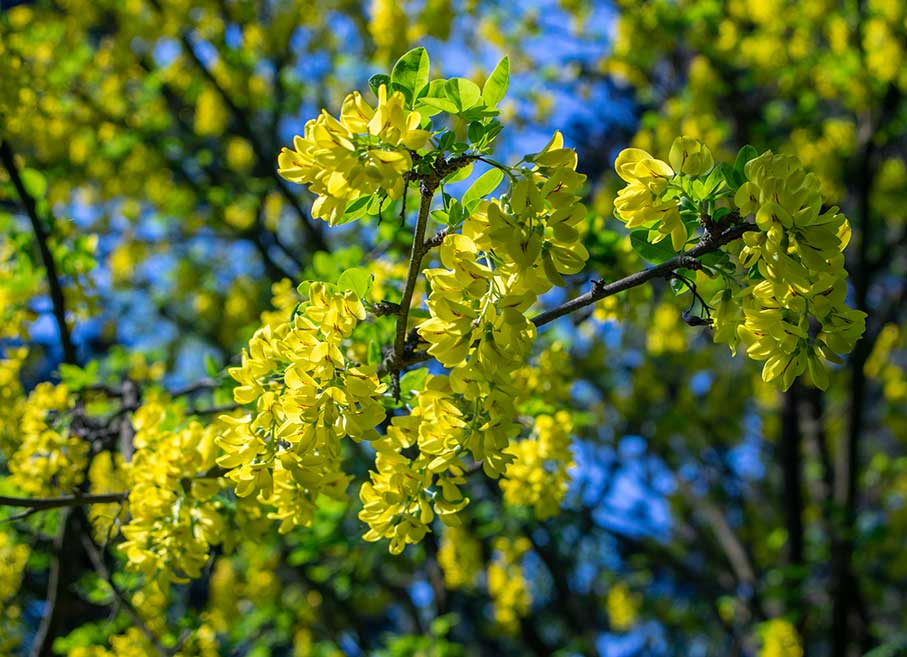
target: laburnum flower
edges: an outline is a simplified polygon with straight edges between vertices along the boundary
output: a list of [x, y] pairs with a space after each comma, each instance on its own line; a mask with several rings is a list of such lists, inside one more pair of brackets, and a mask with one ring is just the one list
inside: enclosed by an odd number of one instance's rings
[[762, 657], [802, 657], [803, 649], [796, 629], [792, 623], [785, 619], [775, 618], [760, 624], [758, 631], [761, 641], [761, 645], [758, 655]]
[[674, 171], [694, 177], [705, 174], [713, 168], [714, 162], [711, 152], [703, 143], [694, 138], [682, 136], [675, 139], [669, 153], [669, 162]]
[[164, 582], [183, 582], [198, 577], [209, 559], [211, 546], [222, 542], [225, 526], [218, 503], [213, 498], [220, 488], [216, 480], [197, 476], [214, 466], [215, 451], [214, 440], [216, 425], [203, 426], [196, 422], [165, 428], [179, 418], [167, 419], [166, 400], [151, 398], [136, 412], [133, 421], [136, 431], [134, 442], [136, 449], [133, 459], [126, 468], [126, 479], [130, 489], [129, 504], [130, 521], [121, 529], [125, 540], [120, 546], [128, 561], [128, 567]]
[[818, 180], [814, 174], [805, 172], [794, 156], [773, 154], [769, 151], [747, 163], [744, 170], [747, 180], [735, 193], [735, 202], [742, 216], [753, 215], [761, 232], [745, 234], [740, 258], [745, 267], [758, 265], [760, 273], [766, 278], [777, 281], [786, 280], [794, 284], [809, 279], [812, 272], [832, 271], [843, 272], [843, 250], [849, 242], [851, 232], [848, 220], [834, 207], [822, 212], [822, 199]]
[[[753, 284], [734, 297], [742, 302], [744, 321], [728, 305], [719, 307], [719, 331], [714, 336], [734, 346], [738, 336], [747, 346], [747, 355], [763, 362], [762, 378], [786, 390], [798, 376], [805, 374], [814, 385], [824, 389], [829, 379], [825, 361], [841, 363], [840, 354], [849, 353], [865, 329], [865, 314], [846, 306], [846, 274], [842, 252], [851, 237], [848, 220], [834, 207], [822, 212], [822, 200], [817, 177], [804, 171], [794, 156], [773, 154], [769, 151], [747, 163], [744, 169], [747, 180], [736, 192], [735, 202], [742, 216], [753, 215], [760, 230], [744, 234], [738, 257], [743, 267], [755, 269], [764, 280]], [[735, 323], [739, 325], [735, 335], [728, 329]]]
[[460, 524], [458, 514], [470, 501], [460, 491], [459, 486], [465, 483], [462, 468], [448, 463], [446, 472], [438, 474], [428, 467], [432, 455], [421, 454], [412, 460], [401, 453], [402, 449], [418, 441], [419, 428], [430, 420], [417, 416], [393, 418], [386, 437], [373, 442], [372, 446], [376, 451], [376, 471], [370, 472], [370, 481], [364, 483], [360, 489], [360, 496], [363, 506], [358, 517], [369, 525], [369, 529], [362, 537], [368, 541], [377, 541], [383, 538], [390, 538], [389, 551], [393, 554], [400, 554], [407, 544], [418, 543], [430, 529], [430, 525], [436, 515], [446, 524], [456, 526]]
[[45, 382], [37, 385], [25, 401], [19, 427], [20, 441], [9, 460], [10, 482], [27, 494], [36, 497], [47, 497], [71, 492], [83, 482], [90, 446], [87, 441], [69, 432], [68, 426], [64, 422], [65, 412], [73, 405], [67, 386], [63, 384], [55, 385]]
[[391, 199], [400, 198], [404, 188], [404, 175], [413, 167], [411, 151], [417, 151], [428, 142], [431, 133], [420, 128], [421, 114], [406, 109], [404, 96], [399, 92], [388, 93], [386, 86], [379, 87], [377, 108], [370, 106], [357, 91], [348, 95], [343, 102], [339, 120], [325, 110], [316, 118], [305, 123], [303, 135], [294, 137], [293, 149], [283, 148], [278, 157], [278, 173], [287, 180], [307, 185], [316, 196], [312, 211], [314, 216], [334, 225], [341, 222], [345, 211], [351, 201], [383, 190]]
[[463, 412], [457, 407], [447, 376], [428, 376], [423, 388], [418, 394], [419, 404], [410, 417], [410, 421], [417, 422], [418, 442], [420, 453], [432, 458], [427, 467], [432, 472], [441, 472], [453, 465], [461, 465], [459, 458], [464, 448], [463, 443], [467, 424], [463, 417]]
[[487, 581], [488, 591], [493, 601], [495, 620], [504, 631], [511, 634], [518, 630], [520, 619], [528, 615], [532, 601], [532, 597], [522, 566], [522, 558], [532, 545], [526, 537], [514, 538], [498, 537], [493, 544], [495, 555], [487, 570]]
[[[127, 489], [126, 469], [122, 454], [106, 451], [102, 451], [93, 458], [89, 467], [88, 474], [92, 494], [121, 492]], [[110, 504], [94, 504], [89, 507], [88, 513], [92, 526], [93, 533], [97, 542], [101, 543], [113, 537], [118, 529], [116, 521], [125, 517], [126, 508], [124, 504], [112, 503]]]
[[483, 566], [482, 547], [481, 542], [465, 527], [444, 527], [437, 558], [443, 574], [446, 586], [450, 589], [471, 589], [475, 587]]
[[493, 252], [504, 271], [518, 278], [527, 277], [532, 281], [513, 280], [512, 284], [538, 294], [544, 293], [553, 285], [566, 285], [563, 276], [580, 272], [590, 255], [580, 240], [579, 227], [586, 218], [586, 208], [580, 201], [580, 195], [586, 176], [576, 172], [577, 158], [575, 150], [563, 147], [563, 136], [557, 131], [549, 143], [541, 152], [527, 157], [534, 167], [515, 181], [506, 197], [481, 203], [464, 224], [463, 234], [471, 238], [481, 249]]
[[0, 562], [5, 566], [0, 573], [0, 599], [7, 606], [17, 593], [21, 583], [30, 551], [28, 544], [15, 542], [14, 534], [0, 531]]
[[[384, 437], [371, 443], [377, 453], [376, 462], [377, 471], [370, 472], [370, 481], [363, 484], [359, 491], [363, 507], [358, 517], [370, 526], [363, 538], [370, 541], [390, 538], [389, 549], [394, 554], [401, 552], [407, 544], [420, 542], [436, 515], [446, 526], [457, 526], [461, 523], [458, 514], [469, 502], [459, 489], [465, 483], [464, 468], [461, 457], [465, 450], [464, 442], [467, 426], [464, 416], [450, 387], [447, 376], [429, 375], [422, 389], [414, 395], [415, 405], [410, 414], [393, 418]], [[402, 454], [402, 450], [413, 446], [419, 446], [419, 455], [411, 459]]]
[[500, 482], [505, 502], [512, 506], [532, 506], [537, 518], [544, 519], [556, 514], [566, 493], [570, 478], [568, 470], [574, 464], [570, 453], [572, 420], [569, 412], [561, 410], [552, 415], [543, 414], [535, 418], [533, 432], [529, 438], [511, 444], [505, 451], [515, 458], [506, 468]]
[[653, 229], [655, 233], [653, 243], [670, 236], [674, 251], [681, 251], [688, 238], [688, 232], [681, 218], [678, 198], [666, 198], [668, 182], [676, 173], [666, 162], [657, 159], [643, 149], [629, 148], [621, 151], [615, 162], [615, 169], [619, 176], [629, 184], [620, 190], [614, 202], [619, 217], [626, 225], [628, 229], [645, 228]]
[[[748, 345], [747, 354], [757, 360], [765, 361], [762, 376], [766, 382], [778, 382], [785, 391], [797, 377], [806, 372], [814, 385], [823, 389], [828, 386], [828, 374], [823, 360], [839, 363], [843, 362], [838, 354], [849, 353], [865, 329], [865, 314], [845, 306], [846, 282], [829, 274], [819, 278], [806, 293], [801, 293], [789, 285], [765, 280], [753, 286], [744, 300], [745, 323], [738, 329], [741, 339]], [[811, 330], [809, 318], [814, 318], [820, 326], [819, 331]]]
[[222, 416], [223, 429], [216, 440], [224, 453], [216, 462], [228, 470], [225, 476], [236, 483], [236, 495], [243, 498], [252, 496], [274, 508], [269, 517], [280, 521], [280, 532], [311, 524], [320, 493], [342, 500], [351, 477], [342, 471], [342, 439], [377, 440], [376, 426], [384, 420], [385, 412], [380, 398], [386, 387], [378, 381], [375, 365], [360, 365], [347, 359], [346, 345], [358, 322], [366, 317], [363, 303], [353, 291], [335, 291], [318, 282], [309, 285], [308, 298], [287, 322], [277, 326], [264, 326], [251, 338], [240, 367], [231, 368], [230, 375], [241, 384], [234, 389], [234, 399], [240, 404], [255, 404], [255, 411], [242, 417]]

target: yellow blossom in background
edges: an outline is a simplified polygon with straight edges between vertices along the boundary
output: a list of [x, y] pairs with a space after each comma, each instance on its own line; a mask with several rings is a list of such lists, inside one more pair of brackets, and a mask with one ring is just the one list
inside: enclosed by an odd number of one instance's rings
[[475, 587], [483, 566], [482, 548], [481, 544], [467, 528], [454, 526], [445, 528], [438, 553], [438, 562], [443, 572], [446, 586], [452, 589], [464, 588], [469, 589]]
[[494, 540], [495, 557], [487, 568], [487, 581], [488, 591], [494, 603], [494, 618], [504, 632], [514, 634], [518, 631], [520, 619], [529, 613], [532, 597], [522, 566], [522, 558], [532, 545], [526, 537], [514, 539], [500, 537]]
[[625, 584], [617, 583], [609, 588], [605, 598], [605, 605], [608, 616], [610, 627], [617, 632], [626, 632], [636, 624], [638, 618], [640, 602], [637, 595], [633, 594]]
[[759, 657], [802, 657], [803, 651], [796, 628], [788, 620], [776, 618], [765, 622], [759, 625], [758, 633], [762, 643], [758, 653]]

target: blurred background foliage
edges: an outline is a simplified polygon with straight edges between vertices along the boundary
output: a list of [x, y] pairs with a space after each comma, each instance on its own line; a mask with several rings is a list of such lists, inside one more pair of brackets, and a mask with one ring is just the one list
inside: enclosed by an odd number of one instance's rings
[[[475, 1], [58, 0], [0, 4], [0, 131], [41, 214], [52, 219], [49, 244], [59, 266], [80, 369], [62, 369], [69, 382], [131, 379], [172, 389], [223, 370], [272, 306], [283, 308], [299, 280], [328, 277], [377, 254], [388, 272], [405, 262], [409, 233], [390, 206], [382, 223], [328, 231], [309, 217], [310, 197], [276, 175], [276, 154], [322, 106], [336, 111], [342, 97], [414, 45], [426, 45], [439, 72], [483, 79], [503, 53], [510, 56], [513, 75], [498, 159], [540, 148], [556, 126], [579, 152], [593, 214], [585, 232], [592, 259], [567, 290], [576, 292], [589, 277], [616, 278], [644, 267], [611, 209], [618, 182], [609, 169], [618, 149], [633, 144], [663, 158], [678, 133], [696, 137], [727, 159], [746, 143], [796, 155], [820, 176], [826, 204], [840, 204], [855, 228], [848, 256], [853, 305], [869, 313], [866, 335], [825, 393], [797, 386], [782, 395], [761, 382], [757, 366], [712, 345], [708, 330], [682, 322], [689, 300], [663, 285], [633, 290], [546, 330], [552, 381], [566, 386], [576, 418], [573, 479], [562, 514], [543, 520], [503, 502], [497, 486], [471, 481], [472, 519], [466, 530], [443, 530], [397, 558], [361, 540], [355, 505], [325, 504], [315, 528], [279, 537], [269, 524], [214, 560], [203, 577], [159, 600], [133, 601], [176, 653], [189, 654], [434, 656], [497, 655], [897, 655], [907, 651], [904, 530], [907, 525], [907, 162], [907, 5], [899, 0], [782, 0], [598, 2], [589, 0]], [[108, 588], [89, 568], [78, 574], [63, 638], [41, 643], [34, 635], [44, 609], [54, 516], [34, 520], [28, 546], [0, 530], [0, 653], [154, 655]], [[0, 401], [57, 374], [62, 359], [40, 259], [11, 180], [0, 171], [0, 336], [4, 353]], [[14, 427], [3, 424], [0, 441], [14, 440]]]

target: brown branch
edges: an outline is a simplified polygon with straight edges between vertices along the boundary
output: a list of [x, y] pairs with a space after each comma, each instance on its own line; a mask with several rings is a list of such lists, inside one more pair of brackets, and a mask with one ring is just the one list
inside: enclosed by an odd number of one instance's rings
[[422, 259], [425, 253], [425, 235], [431, 203], [437, 186], [423, 180], [420, 189], [421, 201], [413, 238], [408, 270], [397, 317], [394, 347], [394, 355], [398, 362], [402, 361], [404, 355], [407, 333], [408, 317], [416, 283], [420, 272]]
[[648, 269], [630, 275], [611, 283], [606, 283], [601, 280], [594, 281], [589, 291], [558, 306], [542, 313], [533, 318], [532, 323], [539, 327], [605, 298], [640, 285], [650, 280], [664, 277], [681, 268], [690, 267], [700, 257], [717, 250], [722, 246], [738, 239], [747, 232], [759, 230], [754, 224], [743, 223], [732, 227], [719, 235], [711, 236], [707, 235], [695, 246], [686, 252]]
[[192, 415], [214, 415], [224, 413], [229, 413], [244, 407], [236, 403], [235, 403], [205, 408], [197, 408], [189, 409], [188, 413]]
[[0, 496], [0, 507], [9, 506], [26, 508], [36, 511], [82, 506], [99, 503], [115, 503], [124, 501], [128, 496], [128, 491], [124, 492], [96, 494], [77, 495], [41, 498], [29, 498], [5, 496]]
[[38, 245], [44, 268], [46, 272], [54, 316], [58, 327], [64, 362], [70, 364], [77, 364], [76, 352], [66, 320], [65, 301], [56, 265], [48, 244], [49, 237], [38, 214], [35, 200], [27, 190], [21, 178], [12, 148], [8, 141], [0, 139], [0, 159], [5, 167], [30, 220]]
[[[242, 134], [249, 141], [261, 167], [267, 171], [276, 183], [280, 192], [297, 214], [315, 250], [331, 251], [322, 233], [311, 220], [287, 185], [286, 181], [279, 176], [273, 163], [276, 159], [276, 155], [269, 155], [252, 126], [251, 122], [245, 111], [235, 101], [199, 57], [187, 32], [183, 30], [180, 34], [180, 40], [187, 54], [195, 66], [212, 86], [221, 98], [238, 124]], [[163, 11], [158, 1], [154, 0], [153, 4], [159, 11]]]
[[168, 657], [170, 653], [163, 645], [160, 640], [149, 628], [127, 597], [114, 582], [110, 572], [104, 563], [101, 552], [88, 535], [83, 534], [81, 538], [84, 546], [95, 571], [108, 585], [117, 601], [126, 611], [137, 628], [151, 644], [159, 657]]
[[[532, 319], [534, 325], [540, 327], [566, 315], [593, 304], [605, 298], [640, 285], [651, 280], [668, 276], [678, 269], [698, 266], [698, 258], [712, 252], [737, 239], [747, 232], [760, 230], [755, 225], [746, 223], [736, 225], [716, 236], [706, 236], [690, 250], [654, 267], [634, 273], [611, 283], [606, 283], [600, 280], [594, 281], [590, 291], [547, 311], [541, 313]], [[429, 360], [430, 355], [424, 351], [403, 352], [403, 357], [398, 357], [396, 349], [384, 358], [377, 370], [378, 376], [401, 371], [404, 367]]]
[[757, 617], [766, 617], [760, 594], [756, 587], [758, 578], [749, 553], [741, 540], [731, 526], [722, 510], [705, 497], [695, 495], [690, 485], [682, 480], [678, 480], [678, 487], [680, 491], [687, 499], [691, 507], [697, 509], [710, 528], [718, 546], [723, 554], [732, 571], [737, 582], [747, 587], [750, 591], [752, 610]]
[[189, 385], [173, 390], [168, 393], [170, 397], [190, 396], [197, 393], [217, 388], [219, 384], [215, 379], [209, 378], [204, 378]]
[[[115, 503], [121, 503], [128, 500], [130, 490], [119, 492], [63, 496], [43, 498], [35, 498], [0, 496], [0, 507], [17, 507], [29, 509], [31, 513], [47, 510], [85, 506], [94, 504]], [[227, 470], [219, 466], [214, 466], [195, 475], [195, 479], [217, 478], [225, 475]], [[187, 478], [185, 482], [191, 482], [191, 478]]]

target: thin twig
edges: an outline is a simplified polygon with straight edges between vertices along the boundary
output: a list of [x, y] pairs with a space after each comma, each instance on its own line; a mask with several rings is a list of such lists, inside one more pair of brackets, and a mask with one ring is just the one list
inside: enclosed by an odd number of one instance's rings
[[0, 507], [7, 506], [27, 508], [35, 511], [82, 506], [99, 503], [116, 503], [125, 500], [128, 496], [128, 491], [124, 492], [78, 495], [42, 498], [31, 498], [4, 496], [0, 496]]
[[191, 409], [187, 412], [192, 415], [196, 415], [200, 416], [207, 415], [214, 415], [224, 413], [229, 413], [244, 407], [236, 403], [223, 405], [206, 408], [199, 408]]
[[[267, 154], [266, 150], [252, 126], [252, 122], [246, 113], [234, 100], [196, 53], [194, 45], [187, 31], [182, 31], [180, 35], [180, 40], [186, 53], [196, 67], [213, 87], [236, 120], [243, 135], [249, 142], [262, 168], [269, 171], [279, 190], [298, 216], [314, 250], [331, 251], [322, 233], [303, 209], [299, 201], [289, 188], [285, 180], [280, 177], [272, 163], [273, 158]], [[151, 3], [160, 9], [159, 1]]]
[[[681, 268], [689, 268], [697, 258], [707, 254], [737, 239], [747, 232], [758, 230], [757, 226], [750, 224], [739, 224], [716, 236], [705, 239], [687, 252], [651, 268], [631, 274], [614, 282], [607, 284], [600, 280], [592, 283], [592, 290], [538, 315], [531, 320], [538, 328], [557, 319], [605, 298], [640, 285], [651, 280], [668, 276], [675, 270]], [[429, 360], [430, 356], [426, 351], [416, 351], [412, 353], [404, 353], [403, 358], [398, 358], [395, 352], [389, 353], [381, 363], [377, 371], [379, 376], [399, 371], [406, 366]]]
[[[39, 511], [54, 509], [87, 506], [92, 504], [121, 503], [129, 499], [130, 490], [119, 492], [63, 496], [43, 498], [36, 498], [0, 496], [0, 507], [19, 507], [28, 509], [30, 514]], [[184, 480], [190, 483], [192, 479], [218, 478], [224, 476], [227, 470], [220, 466], [214, 466], [198, 473], [194, 477]]]
[[[423, 180], [420, 187], [421, 199], [416, 225], [414, 230], [408, 270], [400, 304], [397, 320], [393, 356], [397, 364], [402, 363], [405, 353], [407, 334], [408, 317], [416, 284], [421, 268], [422, 259], [425, 253], [425, 234], [432, 200], [438, 183]], [[391, 371], [399, 371], [399, 365], [395, 365]]]
[[114, 582], [110, 572], [104, 563], [102, 554], [89, 536], [82, 534], [82, 542], [96, 572], [108, 585], [117, 601], [128, 614], [137, 628], [151, 644], [160, 657], [169, 657], [169, 652], [154, 633], [150, 629], [125, 594]]
[[55, 262], [48, 243], [49, 236], [38, 215], [35, 200], [27, 190], [21, 178], [12, 148], [8, 141], [0, 139], [0, 159], [5, 167], [30, 220], [36, 238], [44, 268], [46, 272], [54, 316], [58, 327], [64, 362], [70, 364], [77, 364], [76, 352], [66, 320], [65, 301]]
[[663, 277], [680, 268], [689, 268], [692, 261], [701, 256], [717, 250], [722, 246], [740, 238], [744, 233], [759, 230], [754, 224], [739, 224], [716, 236], [705, 238], [690, 250], [653, 267], [630, 275], [611, 283], [606, 283], [600, 280], [594, 281], [589, 291], [541, 314], [534, 317], [532, 321], [535, 326], [539, 327], [605, 298], [634, 287], [650, 280]]

